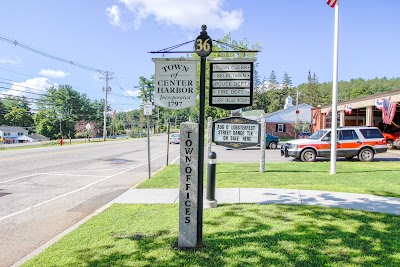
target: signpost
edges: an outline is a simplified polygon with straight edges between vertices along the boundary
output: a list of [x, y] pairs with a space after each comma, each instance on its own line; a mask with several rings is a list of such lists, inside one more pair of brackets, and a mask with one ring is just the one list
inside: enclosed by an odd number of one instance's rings
[[148, 177], [151, 178], [151, 168], [150, 149], [150, 122], [149, 118], [152, 114], [152, 106], [151, 102], [147, 101], [143, 106], [143, 110], [144, 114], [147, 118], [147, 133], [148, 151]]
[[210, 90], [209, 92], [210, 106], [214, 106], [229, 110], [233, 110], [247, 106], [251, 106], [253, 97], [253, 65], [255, 58], [233, 59], [226, 58], [228, 59], [214, 59], [210, 60]]
[[236, 149], [243, 148], [260, 144], [260, 125], [257, 121], [251, 120], [245, 118], [237, 117], [231, 117], [218, 120], [213, 123], [213, 133], [212, 135], [213, 139], [212, 141], [218, 145]]
[[[199, 114], [199, 123], [181, 123], [180, 173], [181, 177], [179, 199], [179, 225], [178, 248], [200, 248], [203, 244], [202, 235], [203, 213], [203, 190], [204, 164], [204, 133], [205, 113], [206, 65], [207, 58], [212, 52], [213, 41], [207, 34], [207, 25], [202, 25], [200, 35], [195, 39], [194, 49], [200, 59]], [[235, 59], [216, 59], [211, 61], [210, 86], [210, 105], [230, 110], [252, 105], [253, 87], [253, 64], [255, 59], [244, 58], [239, 60]], [[197, 59], [166, 59], [153, 59], [156, 65], [155, 82], [155, 105], [171, 109], [179, 109], [194, 106], [197, 100], [196, 89]], [[220, 127], [232, 127], [232, 136], [227, 134], [229, 143], [235, 143], [242, 147], [255, 145], [259, 143], [259, 123], [247, 122], [245, 118], [241, 123], [236, 122], [235, 126], [231, 126], [229, 121], [221, 121]], [[171, 52], [179, 45], [150, 53], [191, 53], [191, 51]], [[250, 52], [255, 53], [260, 51], [248, 51], [236, 46], [224, 44], [241, 52]], [[217, 143], [227, 143], [223, 133], [220, 137], [217, 132]], [[234, 51], [218, 51], [222, 52], [236, 52]]]

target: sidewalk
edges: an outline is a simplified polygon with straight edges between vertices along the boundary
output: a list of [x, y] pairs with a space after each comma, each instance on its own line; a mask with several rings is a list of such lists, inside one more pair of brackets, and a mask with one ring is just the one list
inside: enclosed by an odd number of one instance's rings
[[[216, 188], [216, 199], [218, 204], [235, 203], [283, 204], [297, 204], [344, 208], [351, 209], [385, 213], [400, 215], [400, 198], [384, 197], [366, 194], [345, 193], [324, 191], [309, 190], [287, 189], [253, 188]], [[178, 194], [179, 196], [179, 189], [130, 189], [112, 201], [111, 204], [118, 203], [179, 203]]]

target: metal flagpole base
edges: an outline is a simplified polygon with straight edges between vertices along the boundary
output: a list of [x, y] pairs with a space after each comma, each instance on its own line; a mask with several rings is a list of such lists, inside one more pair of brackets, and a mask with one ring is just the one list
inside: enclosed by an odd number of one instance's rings
[[203, 205], [205, 206], [202, 206], [206, 209], [212, 208], [216, 208], [218, 206], [217, 204], [217, 200], [204, 200], [204, 204]]

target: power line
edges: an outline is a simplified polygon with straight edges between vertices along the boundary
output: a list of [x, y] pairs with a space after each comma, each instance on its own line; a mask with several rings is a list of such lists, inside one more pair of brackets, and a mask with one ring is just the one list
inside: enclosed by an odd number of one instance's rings
[[29, 51], [51, 59], [66, 63], [72, 65], [88, 70], [101, 73], [104, 74], [106, 71], [95, 68], [75, 62], [74, 61], [65, 59], [45, 52], [19, 42], [17, 40], [13, 40], [10, 38], [5, 37], [0, 35], [0, 41], [6, 42], [22, 48]]

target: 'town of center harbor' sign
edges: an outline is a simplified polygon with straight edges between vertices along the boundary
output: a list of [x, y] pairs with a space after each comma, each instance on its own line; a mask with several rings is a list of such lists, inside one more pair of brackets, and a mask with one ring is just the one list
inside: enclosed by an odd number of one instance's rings
[[213, 128], [212, 141], [218, 145], [233, 148], [242, 148], [256, 145], [260, 143], [260, 125], [257, 121], [251, 120], [245, 118], [237, 117], [231, 117], [218, 120], [213, 123]]
[[164, 107], [170, 109], [181, 109], [193, 106], [195, 106], [196, 102], [197, 63], [199, 59], [157, 58], [152, 59], [155, 64], [155, 105]]
[[253, 64], [256, 58], [231, 59], [227, 58], [221, 59], [217, 58], [215, 59], [210, 59], [210, 90], [209, 92], [210, 106], [214, 106], [229, 110], [232, 110], [252, 105], [253, 93]]

